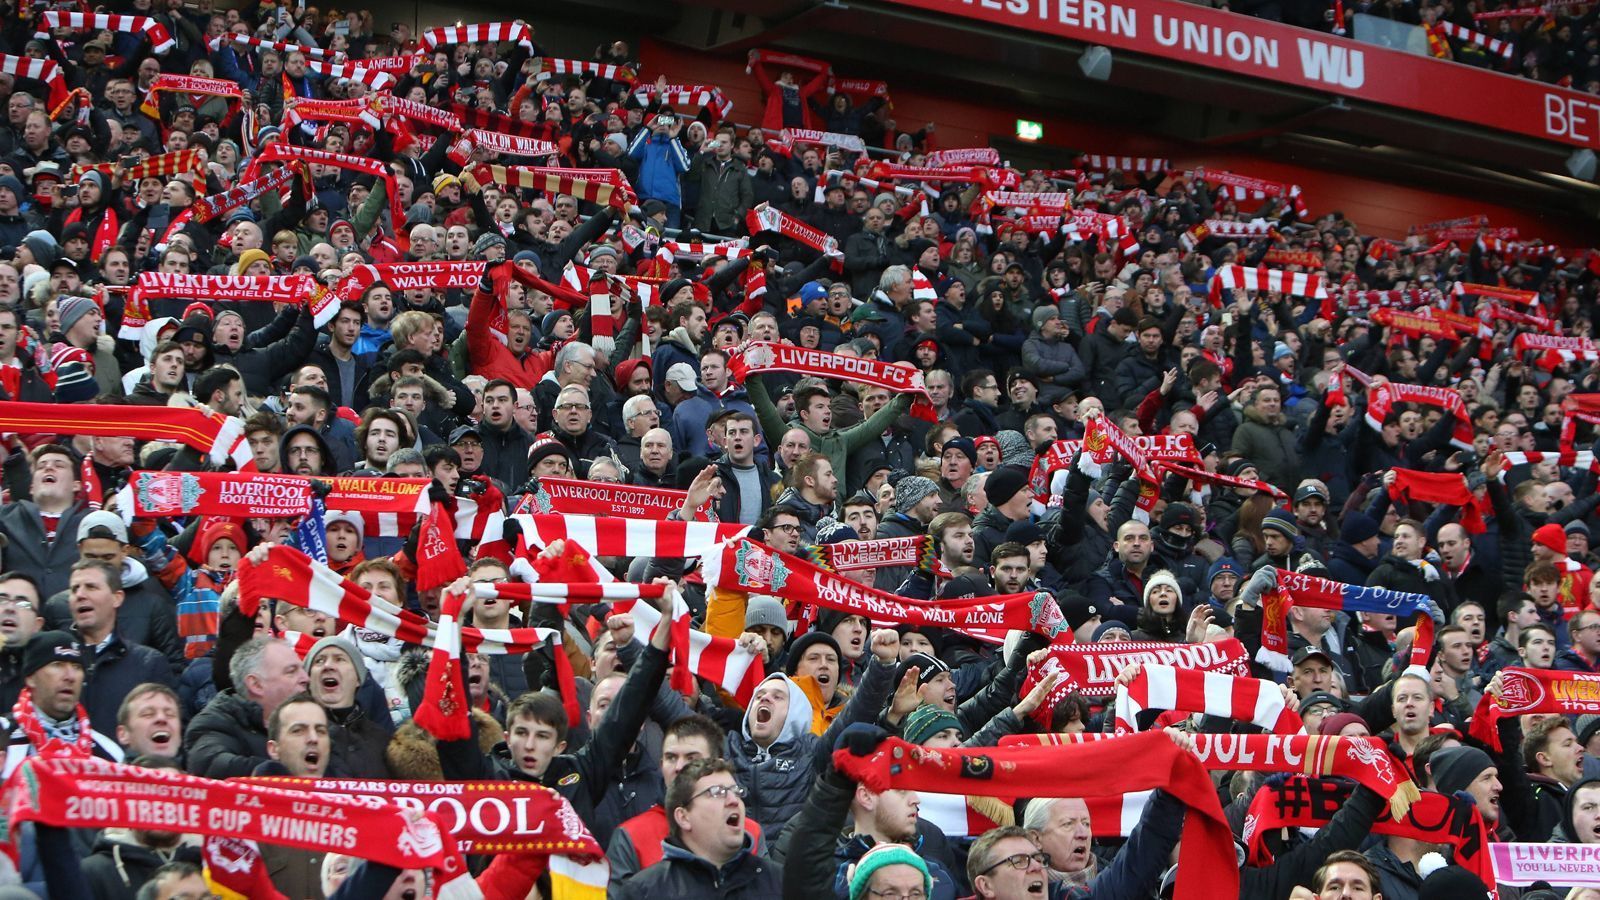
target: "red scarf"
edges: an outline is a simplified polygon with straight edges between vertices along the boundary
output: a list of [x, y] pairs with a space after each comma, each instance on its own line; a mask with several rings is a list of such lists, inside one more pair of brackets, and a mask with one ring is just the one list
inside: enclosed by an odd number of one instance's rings
[[[933, 750], [890, 737], [869, 756], [857, 756], [847, 749], [835, 750], [834, 763], [840, 772], [874, 792], [896, 789], [962, 795], [973, 793], [1007, 796], [1057, 797], [1120, 795], [1155, 788], [1162, 789], [1189, 807], [1180, 844], [1176, 900], [1237, 896], [1240, 882], [1229, 827], [1223, 817], [1211, 779], [1196, 756], [1179, 749], [1166, 734], [1150, 733], [1079, 745]], [[1129, 759], [1138, 759], [1140, 765], [1128, 766]]]
[[1202, 713], [1249, 723], [1276, 734], [1295, 734], [1303, 731], [1299, 714], [1288, 708], [1277, 683], [1264, 680], [1155, 664], [1143, 665], [1138, 675], [1129, 684], [1116, 686], [1115, 728], [1118, 735], [1138, 732], [1136, 718], [1145, 708], [1163, 708], [1185, 713]]
[[589, 515], [532, 515], [516, 514], [514, 518], [530, 546], [545, 547], [557, 540], [563, 540], [580, 547], [595, 556], [629, 556], [697, 557], [719, 552], [721, 542], [741, 536], [748, 531], [748, 527], [735, 523], [660, 521]]
[[835, 269], [842, 268], [842, 255], [836, 238], [782, 211], [763, 204], [746, 213], [747, 228], [752, 236], [761, 232], [775, 232], [804, 244], [822, 253], [835, 257]]
[[[97, 264], [105, 252], [115, 245], [121, 224], [114, 210], [108, 206], [103, 209], [91, 241], [90, 260]], [[66, 217], [65, 224], [75, 224], [82, 221], [83, 207], [76, 207]], [[72, 183], [77, 183], [75, 177]]]
[[461, 594], [446, 593], [441, 602], [441, 611], [436, 638], [431, 651], [422, 701], [413, 718], [419, 728], [440, 740], [465, 740], [471, 737], [468, 693], [462, 677], [460, 623], [464, 598]]
[[505, 188], [538, 190], [548, 194], [568, 194], [584, 201], [625, 210], [628, 206], [637, 203], [625, 177], [617, 169], [565, 169], [545, 167], [506, 166], [483, 164], [473, 169], [472, 174], [482, 184], [499, 184]]
[[223, 465], [230, 459], [242, 470], [254, 471], [253, 459], [239, 419], [206, 414], [191, 408], [41, 403], [0, 400], [0, 432], [37, 435], [79, 434], [97, 436], [122, 436], [145, 440], [176, 441], [208, 455], [214, 464]]
[[[419, 592], [441, 587], [467, 574], [467, 569], [454, 536], [455, 524], [444, 504], [435, 502], [423, 523], [418, 542], [416, 564], [416, 587]], [[459, 622], [459, 611], [456, 618]]]
[[[1481, 878], [1489, 891], [1496, 889], [1489, 851], [1491, 835], [1472, 801], [1425, 790], [1402, 817], [1384, 809], [1373, 823], [1371, 833], [1405, 837], [1432, 844], [1450, 844], [1455, 863], [1470, 869]], [[1322, 828], [1348, 799], [1352, 788], [1348, 782], [1293, 776], [1279, 786], [1264, 785], [1251, 803], [1242, 837], [1249, 846], [1249, 863], [1254, 866], [1270, 866], [1274, 857], [1263, 840], [1270, 831], [1297, 827]]]
[[13, 720], [23, 731], [38, 757], [49, 759], [87, 759], [93, 755], [94, 743], [88, 715], [81, 704], [75, 707], [74, 712], [77, 723], [77, 738], [75, 743], [69, 745], [57, 738], [48, 736], [40, 720], [30, 687], [24, 687], [12, 709]]
[[119, 494], [119, 509], [136, 518], [162, 518], [197, 515], [230, 518], [267, 517], [297, 517], [309, 512], [318, 487], [328, 488], [323, 500], [327, 509], [380, 514], [424, 513], [428, 510], [427, 489], [432, 480], [423, 478], [311, 477], [283, 474], [152, 471], [135, 471]]
[[1038, 665], [1030, 665], [1022, 690], [1024, 696], [1040, 681], [1053, 674], [1060, 678], [1056, 688], [1039, 707], [1036, 717], [1048, 722], [1050, 710], [1069, 693], [1078, 692], [1091, 697], [1109, 697], [1116, 693], [1115, 679], [1125, 666], [1136, 664], [1156, 664], [1176, 666], [1198, 672], [1212, 672], [1235, 676], [1249, 676], [1248, 652], [1238, 639], [1229, 638], [1221, 641], [1196, 644], [1149, 642], [1122, 642], [1087, 644], [1054, 644]]
[[922, 373], [916, 369], [790, 345], [767, 342], [757, 342], [745, 346], [729, 365], [742, 382], [745, 375], [769, 372], [785, 372], [867, 384], [899, 393], [915, 393], [927, 398]]
[[465, 897], [455, 879], [468, 877], [465, 865], [436, 813], [408, 812], [395, 804], [365, 797], [303, 792], [202, 778], [167, 769], [150, 769], [92, 759], [29, 758], [5, 787], [3, 805], [10, 828], [28, 820], [54, 826], [179, 831], [272, 843], [315, 852], [342, 852], [403, 869], [429, 869], [438, 880], [440, 897]]
[[[555, 478], [540, 478], [538, 491], [525, 496], [527, 510], [542, 514], [553, 513], [665, 520], [667, 515], [680, 509], [688, 495], [686, 490], [610, 484]], [[709, 502], [702, 515], [710, 514]]]
[[1471, 534], [1482, 534], [1486, 530], [1480, 501], [1467, 486], [1464, 475], [1457, 473], [1439, 472], [1426, 472], [1404, 469], [1395, 469], [1397, 478], [1388, 489], [1389, 496], [1393, 501], [1415, 500], [1452, 505], [1459, 508], [1461, 525]]
[[[1361, 783], [1387, 799], [1392, 816], [1404, 816], [1421, 795], [1404, 767], [1395, 761], [1380, 737], [1337, 737], [1297, 734], [1222, 734], [1200, 733], [1195, 736], [1195, 753], [1208, 770], [1282, 772], [1314, 776], [1339, 776]], [[1000, 747], [1037, 744], [1064, 745], [1117, 738], [1113, 735], [1097, 732], [1074, 734], [1055, 733], [1011, 735], [1000, 738]]]
[[1367, 423], [1381, 433], [1384, 420], [1396, 403], [1416, 403], [1438, 407], [1457, 419], [1451, 440], [1460, 449], [1472, 449], [1473, 426], [1458, 392], [1447, 388], [1422, 386], [1389, 381], [1369, 386], [1368, 397]]
[[1485, 692], [1471, 719], [1470, 736], [1494, 748], [1497, 753], [1501, 750], [1497, 724], [1501, 718], [1536, 713], [1551, 713], [1569, 715], [1600, 713], [1600, 675], [1586, 673], [1527, 668], [1516, 666], [1502, 669], [1503, 677], [1500, 698]]

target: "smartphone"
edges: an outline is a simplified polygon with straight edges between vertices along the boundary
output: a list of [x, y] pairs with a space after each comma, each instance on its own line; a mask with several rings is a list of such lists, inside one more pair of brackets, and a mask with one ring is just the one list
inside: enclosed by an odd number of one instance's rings
[[68, 198], [76, 196], [78, 189], [78, 185], [64, 185], [59, 190], [60, 195], [64, 198]]
[[132, 155], [128, 156], [124, 156], [119, 159], [119, 165], [126, 168], [130, 168], [139, 164], [140, 160], [140, 157], [136, 155]]

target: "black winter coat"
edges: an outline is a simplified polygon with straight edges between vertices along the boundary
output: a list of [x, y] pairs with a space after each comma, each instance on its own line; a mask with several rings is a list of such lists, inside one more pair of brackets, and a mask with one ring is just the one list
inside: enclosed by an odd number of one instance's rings
[[674, 841], [663, 842], [664, 857], [661, 861], [644, 869], [613, 889], [612, 896], [625, 900], [697, 900], [701, 898], [749, 898], [763, 900], [779, 896], [783, 883], [783, 866], [755, 854], [752, 837], [746, 833], [744, 847], [734, 859], [720, 867], [693, 854]]
[[230, 689], [217, 694], [185, 728], [183, 745], [188, 772], [199, 777], [221, 779], [251, 775], [257, 766], [268, 760], [266, 727], [262, 707]]
[[81, 701], [90, 718], [91, 727], [102, 735], [116, 735], [118, 712], [123, 700], [134, 687], [149, 682], [176, 688], [177, 679], [166, 658], [150, 647], [127, 642], [119, 635], [95, 655], [88, 671]]

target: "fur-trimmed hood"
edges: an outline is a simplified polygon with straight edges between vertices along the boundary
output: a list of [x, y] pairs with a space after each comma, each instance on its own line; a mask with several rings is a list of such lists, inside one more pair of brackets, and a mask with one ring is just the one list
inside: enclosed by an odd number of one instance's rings
[[[394, 777], [398, 779], [434, 781], [445, 780], [436, 745], [436, 740], [413, 722], [407, 722], [398, 729], [386, 748], [385, 758]], [[477, 730], [479, 750], [488, 755], [504, 738], [504, 731], [500, 724], [486, 712], [474, 709], [469, 712]]]

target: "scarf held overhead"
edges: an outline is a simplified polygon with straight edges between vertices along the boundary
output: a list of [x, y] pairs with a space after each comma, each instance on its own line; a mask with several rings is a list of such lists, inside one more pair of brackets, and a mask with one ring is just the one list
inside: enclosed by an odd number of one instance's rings
[[1316, 576], [1276, 568], [1276, 587], [1262, 594], [1261, 603], [1262, 614], [1261, 643], [1256, 660], [1276, 672], [1290, 672], [1287, 631], [1288, 610], [1292, 606], [1394, 615], [1402, 619], [1414, 615], [1418, 616], [1417, 633], [1412, 652], [1412, 663], [1425, 665], [1434, 641], [1434, 616], [1442, 617], [1428, 595], [1395, 591], [1384, 588], [1349, 585]]
[[742, 353], [743, 370], [747, 373], [782, 372], [816, 376], [867, 384], [900, 393], [910, 392], [928, 396], [921, 372], [914, 368], [883, 363], [878, 361], [769, 342], [757, 342], [746, 347]]
[[1514, 666], [1502, 669], [1502, 687], [1499, 698], [1485, 692], [1472, 717], [1469, 730], [1473, 737], [1499, 750], [1500, 746], [1497, 724], [1501, 718], [1530, 714], [1582, 715], [1600, 713], [1600, 675]]
[[[1075, 746], [1045, 746], [936, 750], [889, 738], [869, 755], [859, 756], [847, 749], [835, 750], [834, 765], [841, 773], [877, 793], [892, 789], [952, 794], [1046, 797], [1117, 796], [1158, 787], [1188, 806], [1179, 852], [1176, 900], [1200, 900], [1238, 895], [1239, 877], [1231, 836], [1209, 776], [1197, 757], [1178, 748], [1165, 733], [1150, 733], [1109, 741], [1097, 741]], [[1139, 759], [1140, 765], [1128, 766], [1129, 759]]]
[[290, 517], [308, 514], [315, 496], [314, 481], [330, 488], [324, 500], [327, 509], [380, 513], [419, 513], [428, 511], [427, 488], [431, 480], [419, 478], [310, 477], [279, 474], [155, 471], [135, 471], [119, 494], [118, 507], [126, 517], [160, 518], [196, 515], [223, 517]]
[[1160, 709], [1211, 715], [1249, 723], [1268, 731], [1280, 734], [1293, 734], [1302, 731], [1300, 716], [1289, 708], [1278, 685], [1274, 682], [1213, 672], [1178, 669], [1169, 665], [1143, 665], [1138, 675], [1128, 685], [1117, 685], [1115, 703], [1115, 730], [1119, 735], [1138, 731], [1136, 717], [1145, 709]]
[[178, 442], [207, 455], [214, 464], [223, 465], [231, 459], [241, 470], [254, 470], [253, 458], [243, 432], [243, 423], [235, 418], [211, 415], [192, 408], [40, 403], [0, 400], [0, 433], [44, 435], [77, 434]]

